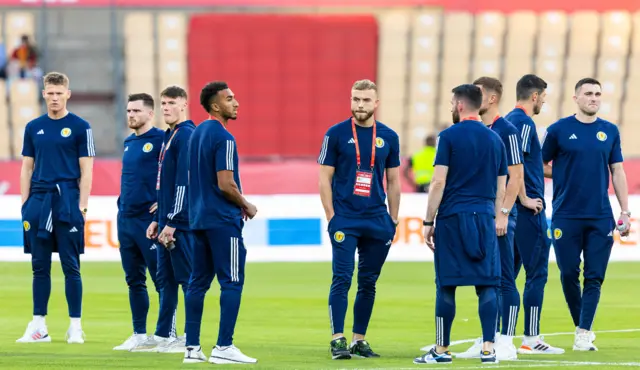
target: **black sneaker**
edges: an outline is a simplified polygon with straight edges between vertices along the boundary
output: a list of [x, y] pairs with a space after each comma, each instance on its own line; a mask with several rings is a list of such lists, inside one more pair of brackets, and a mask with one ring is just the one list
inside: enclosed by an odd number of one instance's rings
[[371, 347], [366, 340], [359, 340], [354, 344], [352, 344], [349, 350], [352, 355], [357, 357], [368, 358], [375, 358], [380, 357], [380, 355], [372, 351]]
[[450, 350], [442, 353], [437, 353], [435, 345], [428, 352], [421, 356], [414, 359], [413, 364], [452, 364], [452, 356]]
[[495, 350], [491, 351], [481, 351], [481, 362], [487, 364], [498, 364], [499, 362], [496, 355]]
[[336, 360], [339, 359], [351, 359], [351, 355], [347, 345], [347, 340], [343, 337], [337, 338], [331, 341], [330, 345], [331, 351], [332, 359]]

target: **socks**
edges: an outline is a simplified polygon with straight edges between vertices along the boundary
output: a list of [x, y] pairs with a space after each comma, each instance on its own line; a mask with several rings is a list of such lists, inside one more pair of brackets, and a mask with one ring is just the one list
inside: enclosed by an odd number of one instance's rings
[[76, 328], [81, 328], [81, 318], [76, 318], [72, 317], [71, 319], [70, 317], [71, 327]]

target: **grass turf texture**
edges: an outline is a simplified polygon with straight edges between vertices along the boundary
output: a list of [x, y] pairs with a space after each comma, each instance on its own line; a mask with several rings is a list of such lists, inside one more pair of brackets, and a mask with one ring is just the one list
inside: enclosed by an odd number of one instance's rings
[[[379, 280], [377, 298], [367, 338], [375, 351], [382, 355], [381, 359], [330, 361], [329, 348], [330, 334], [327, 300], [331, 278], [331, 265], [327, 263], [253, 263], [247, 265], [245, 289], [234, 342], [247, 355], [258, 358], [258, 364], [249, 368], [281, 369], [322, 368], [413, 368], [412, 359], [421, 353], [420, 348], [434, 342], [434, 314], [435, 294], [433, 265], [429, 263], [387, 263]], [[30, 368], [67, 369], [141, 368], [172, 369], [186, 367], [217, 366], [212, 364], [182, 365], [182, 354], [113, 352], [113, 347], [122, 343], [132, 332], [127, 290], [121, 265], [117, 263], [83, 263], [82, 270], [84, 286], [83, 323], [87, 343], [81, 345], [69, 345], [63, 339], [69, 323], [64, 292], [64, 280], [59, 263], [54, 263], [52, 270], [52, 291], [47, 322], [53, 343], [18, 344], [14, 343], [23, 333], [32, 316], [30, 263], [1, 263], [0, 308], [1, 343], [0, 350], [0, 369], [25, 369]], [[599, 333], [596, 343], [600, 352], [572, 352], [573, 335], [546, 337], [549, 343], [563, 348], [568, 352], [560, 356], [518, 356], [524, 360], [532, 360], [536, 362], [503, 362], [496, 366], [503, 368], [545, 367], [598, 368], [618, 368], [618, 363], [640, 362], [640, 332]], [[640, 263], [614, 263], [609, 266], [594, 327], [594, 331], [640, 328]], [[556, 265], [551, 263], [542, 316], [541, 328], [543, 333], [570, 332], [574, 330], [561, 288]], [[473, 288], [467, 287], [457, 291], [457, 312], [453, 327], [452, 341], [480, 336], [480, 325], [477, 314], [477, 299]], [[214, 282], [206, 300], [202, 329], [202, 344], [207, 357], [217, 337], [219, 286]], [[157, 294], [153, 290], [147, 328], [149, 333], [154, 332], [158, 305]], [[345, 326], [349, 340], [353, 316], [352, 310], [356, 287], [355, 279], [350, 294], [350, 303]], [[482, 368], [479, 360], [454, 360], [454, 368]], [[181, 297], [179, 309], [179, 334], [184, 327], [184, 311]], [[521, 308], [517, 331], [521, 336], [523, 328], [523, 312]], [[570, 364], [574, 361], [608, 363], [604, 365]], [[451, 351], [465, 351], [470, 344], [453, 346]], [[524, 275], [522, 271], [518, 283], [519, 291], [523, 291]], [[557, 364], [543, 362], [539, 360], [563, 361]]]

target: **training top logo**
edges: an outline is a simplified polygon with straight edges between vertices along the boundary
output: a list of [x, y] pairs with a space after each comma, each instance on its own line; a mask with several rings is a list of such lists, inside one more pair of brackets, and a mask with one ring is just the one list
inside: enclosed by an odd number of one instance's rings
[[345, 238], [345, 234], [341, 231], [336, 231], [334, 234], [334, 240], [339, 243], [343, 242]]
[[143, 152], [148, 153], [153, 149], [153, 144], [151, 143], [148, 143], [144, 144], [143, 148]]
[[597, 136], [597, 139], [601, 141], [606, 141], [607, 137], [606, 133], [605, 133], [601, 131], [599, 131], [596, 136]]
[[70, 136], [72, 132], [71, 129], [67, 128], [63, 128], [61, 131], [61, 136], [66, 138]]
[[378, 137], [376, 137], [376, 142], [375, 146], [378, 148], [380, 148], [384, 147], [385, 142], [384, 141], [382, 138]]
[[30, 229], [30, 223], [28, 221], [24, 221], [23, 224], [24, 229], [25, 231], [29, 231]]
[[557, 240], [561, 239], [562, 235], [563, 234], [561, 229], [557, 228], [555, 229], [554, 230], [554, 239]]

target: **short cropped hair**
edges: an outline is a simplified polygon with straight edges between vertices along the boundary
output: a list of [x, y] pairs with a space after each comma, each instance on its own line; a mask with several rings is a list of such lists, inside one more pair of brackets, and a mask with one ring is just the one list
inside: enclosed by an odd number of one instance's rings
[[529, 99], [534, 93], [542, 93], [547, 87], [547, 83], [541, 78], [533, 74], [527, 74], [522, 77], [517, 83], [516, 90], [516, 97], [518, 101]]
[[216, 97], [219, 92], [229, 88], [227, 83], [223, 81], [213, 81], [204, 86], [201, 91], [200, 98], [200, 103], [207, 113], [210, 113], [210, 108], [214, 98]]
[[575, 91], [578, 91], [583, 85], [588, 84], [592, 84], [596, 85], [601, 86], [601, 83], [597, 80], [593, 78], [583, 78], [576, 83], [575, 87]]
[[57, 72], [50, 72], [43, 76], [43, 82], [45, 86], [50, 85], [63, 86], [68, 88], [69, 86], [69, 79], [65, 74]]
[[488, 77], [484, 76], [477, 79], [472, 83], [475, 85], [480, 85], [486, 90], [495, 93], [498, 97], [499, 100], [502, 96], [503, 92], [503, 86], [501, 82], [497, 79], [492, 77]]
[[128, 97], [128, 102], [142, 101], [144, 106], [149, 107], [152, 111], [154, 108], [154, 101], [153, 97], [149, 94], [145, 93], [137, 93], [135, 94], [130, 94]]
[[367, 90], [373, 90], [377, 92], [377, 87], [375, 83], [370, 80], [366, 79], [361, 80], [357, 81], [353, 84], [352, 90], [364, 91]]
[[483, 96], [482, 95], [482, 90], [477, 86], [473, 84], [463, 84], [452, 89], [452, 94], [453, 92], [455, 98], [465, 100], [471, 109], [479, 110], [482, 105]]
[[160, 93], [161, 97], [165, 97], [174, 99], [179, 98], [189, 99], [188, 98], [187, 92], [183, 88], [176, 85], [172, 85], [167, 87]]

